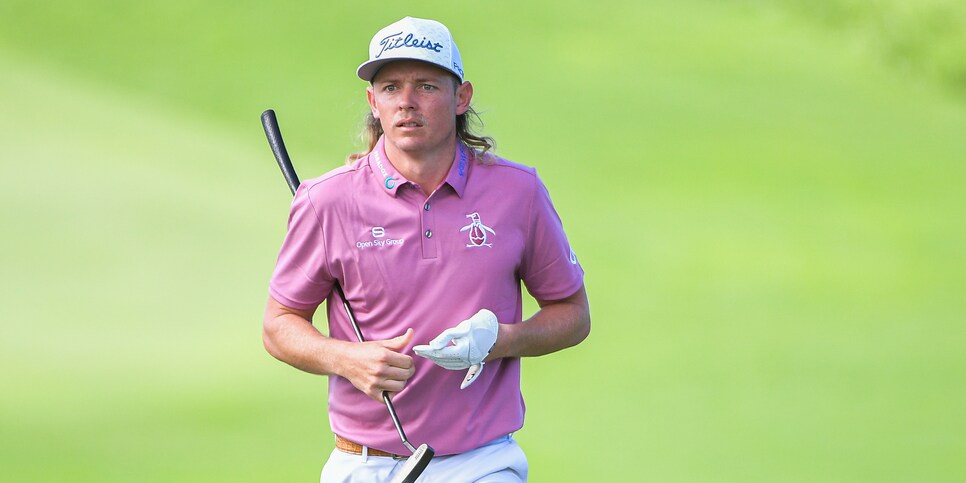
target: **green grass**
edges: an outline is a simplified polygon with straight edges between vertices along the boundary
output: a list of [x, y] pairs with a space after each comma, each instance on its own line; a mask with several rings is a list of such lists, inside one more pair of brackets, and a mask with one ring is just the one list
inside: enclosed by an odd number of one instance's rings
[[881, 59], [903, 74], [937, 83], [958, 96], [966, 95], [966, 28], [966, 5], [954, 0], [878, 0], [874, 1], [852, 0], [829, 0], [823, 1], [779, 0], [775, 1], [754, 2], [759, 6], [770, 5], [785, 9], [796, 15], [801, 15], [837, 32], [843, 33], [869, 53]]
[[[954, 83], [923, 66], [909, 73], [869, 43], [870, 17], [915, 22], [898, 1], [855, 10], [843, 1], [812, 8], [795, 2], [614, 2], [604, 7], [575, 2], [497, 2], [465, 7], [439, 2], [373, 14], [353, 4], [238, 7], [234, 4], [174, 2], [149, 6], [8, 2], [0, 7], [0, 130], [4, 139], [0, 179], [2, 294], [0, 312], [0, 466], [5, 481], [313, 481], [332, 445], [325, 412], [325, 380], [297, 372], [270, 358], [261, 347], [259, 330], [268, 279], [284, 229], [289, 198], [255, 117], [274, 106], [303, 178], [331, 169], [354, 147], [364, 85], [352, 76], [371, 31], [406, 14], [438, 17], [454, 29], [487, 126], [504, 156], [539, 167], [585, 268], [595, 323], [590, 339], [575, 349], [524, 362], [524, 389], [529, 411], [519, 438], [530, 458], [532, 481], [953, 481], [966, 479], [963, 358], [966, 275], [966, 167], [966, 107]], [[943, 47], [926, 42], [912, 65], [935, 65], [934, 49], [955, 47], [953, 29]]]

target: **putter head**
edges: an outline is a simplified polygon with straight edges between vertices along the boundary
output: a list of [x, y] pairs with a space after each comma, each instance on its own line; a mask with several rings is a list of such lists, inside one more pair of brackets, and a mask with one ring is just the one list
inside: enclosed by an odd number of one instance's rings
[[431, 447], [424, 443], [418, 447], [411, 457], [408, 458], [405, 463], [395, 477], [393, 478], [392, 483], [411, 483], [415, 482], [429, 464], [435, 453]]

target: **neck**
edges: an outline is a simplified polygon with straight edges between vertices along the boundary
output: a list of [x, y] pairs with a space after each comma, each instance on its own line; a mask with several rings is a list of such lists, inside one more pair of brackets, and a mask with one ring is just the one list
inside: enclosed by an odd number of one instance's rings
[[410, 152], [402, 150], [388, 142], [385, 145], [386, 154], [393, 166], [407, 179], [417, 184], [427, 197], [432, 194], [448, 175], [456, 154], [457, 145], [455, 141], [443, 149], [435, 150], [431, 153], [421, 152]]

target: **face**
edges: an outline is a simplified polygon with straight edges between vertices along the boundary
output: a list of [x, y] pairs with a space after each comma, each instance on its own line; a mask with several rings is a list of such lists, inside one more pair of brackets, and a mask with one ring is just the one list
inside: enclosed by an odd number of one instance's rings
[[368, 100], [374, 117], [379, 119], [385, 133], [387, 151], [402, 151], [413, 157], [424, 157], [454, 149], [456, 132], [456, 116], [465, 113], [472, 97], [472, 86], [468, 81], [456, 87], [457, 81], [453, 75], [428, 63], [418, 61], [400, 60], [388, 64], [380, 69], [367, 91]]

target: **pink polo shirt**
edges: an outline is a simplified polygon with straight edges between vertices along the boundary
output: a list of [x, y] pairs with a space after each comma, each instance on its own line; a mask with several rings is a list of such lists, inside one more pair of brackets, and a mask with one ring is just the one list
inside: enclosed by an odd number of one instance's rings
[[[303, 182], [295, 196], [290, 213], [289, 226], [270, 284], [270, 294], [280, 303], [296, 309], [313, 309], [326, 299], [330, 337], [352, 341], [357, 340], [332, 284], [337, 280], [344, 289], [366, 340], [389, 339], [414, 328], [413, 345], [424, 343], [485, 307], [494, 312], [501, 323], [519, 323], [522, 319], [521, 281], [536, 299], [555, 300], [573, 295], [583, 284], [583, 272], [570, 247], [548, 193], [533, 169], [495, 157], [495, 165], [473, 162], [467, 147], [461, 144], [446, 180], [429, 197], [399, 174], [387, 159], [382, 139], [370, 155], [316, 179]], [[522, 427], [525, 408], [520, 388], [520, 359], [510, 358], [489, 362], [478, 380], [465, 390], [458, 389], [466, 371], [448, 371], [413, 353], [410, 345], [403, 352], [413, 356], [417, 371], [393, 401], [410, 440], [417, 444], [426, 442], [440, 454], [462, 453]], [[329, 376], [329, 415], [332, 432], [367, 446], [399, 454], [407, 454], [382, 403], [371, 400], [342, 377]]]

